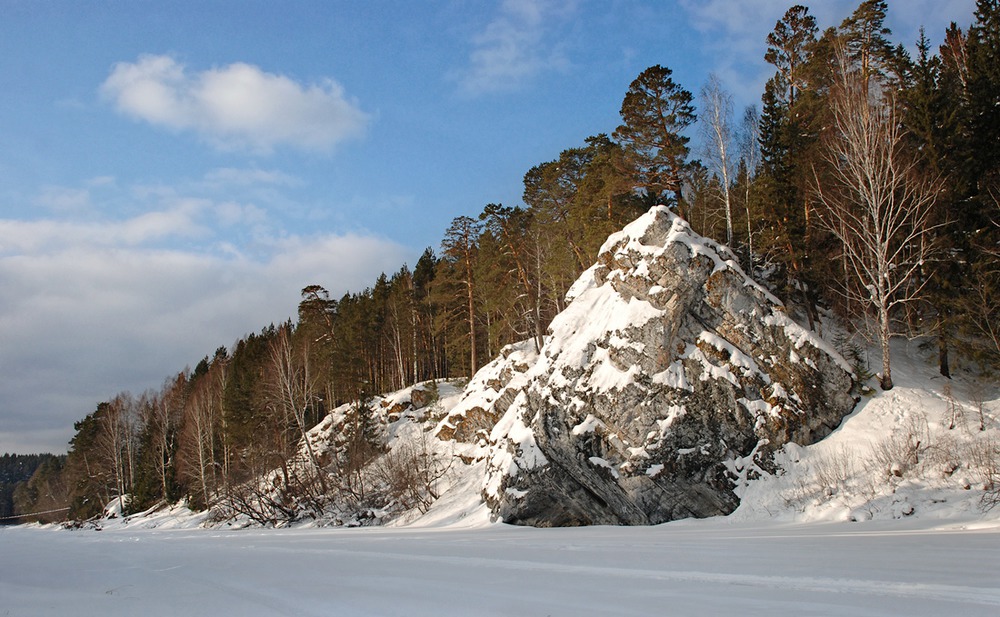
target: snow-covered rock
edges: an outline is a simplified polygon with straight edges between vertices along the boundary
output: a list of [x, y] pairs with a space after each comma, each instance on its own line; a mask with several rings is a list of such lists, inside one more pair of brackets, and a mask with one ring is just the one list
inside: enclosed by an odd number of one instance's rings
[[436, 428], [435, 433], [440, 439], [471, 443], [486, 439], [500, 417], [512, 403], [513, 394], [524, 385], [524, 375], [538, 358], [532, 341], [524, 341], [503, 347], [500, 355], [478, 371], [465, 388], [459, 401], [449, 412]]
[[652, 524], [679, 518], [727, 514], [738, 506], [732, 472], [735, 461], [769, 470], [773, 452], [789, 441], [807, 444], [827, 436], [853, 408], [851, 368], [833, 349], [789, 318], [778, 300], [742, 272], [727, 249], [694, 233], [686, 222], [662, 206], [654, 208], [605, 242], [596, 263], [571, 287], [567, 309], [554, 319], [545, 345], [532, 367], [507, 377], [478, 408], [483, 418], [498, 418], [490, 436], [490, 449], [483, 495], [497, 517], [511, 523], [550, 526], [597, 524]]

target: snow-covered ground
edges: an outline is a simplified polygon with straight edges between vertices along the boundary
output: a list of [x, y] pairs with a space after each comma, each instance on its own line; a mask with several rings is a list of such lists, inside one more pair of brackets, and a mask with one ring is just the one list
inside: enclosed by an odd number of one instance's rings
[[[524, 616], [649, 615], [1000, 615], [1000, 505], [987, 512], [980, 507], [986, 475], [979, 455], [1000, 443], [1000, 405], [996, 383], [960, 378], [946, 386], [913, 343], [900, 342], [894, 361], [895, 390], [867, 397], [832, 436], [810, 447], [788, 447], [777, 475], [756, 475], [752, 461], [733, 461], [732, 472], [741, 479], [742, 506], [729, 517], [637, 528], [532, 529], [492, 523], [480, 499], [484, 462], [456, 468], [442, 497], [422, 516], [415, 512], [387, 528], [320, 528], [321, 521], [286, 529], [204, 527], [206, 516], [178, 507], [71, 531], [52, 526], [0, 528], [0, 616], [229, 615], [445, 616], [510, 615]], [[444, 390], [440, 413], [463, 409], [458, 391]]]
[[792, 522], [820, 522], [886, 520], [916, 518], [943, 524], [1000, 524], [1000, 506], [983, 510], [984, 488], [992, 482], [1000, 491], [1000, 393], [996, 380], [961, 371], [951, 381], [940, 376], [916, 341], [894, 341], [893, 354], [894, 388], [887, 392], [877, 391], [875, 378], [869, 383], [876, 390], [863, 399], [835, 432], [820, 442], [806, 448], [790, 444], [779, 459], [782, 470], [749, 483], [741, 492], [741, 506], [730, 518], [743, 521], [772, 520]]
[[544, 530], [497, 525], [463, 528], [223, 530], [107, 527], [101, 532], [19, 527], [0, 530], [0, 614], [13, 616], [114, 615], [464, 616], [789, 615], [1000, 615], [1000, 534], [997, 529], [922, 525], [919, 521], [809, 524], [749, 523], [718, 519], [672, 523], [651, 528], [594, 527]]

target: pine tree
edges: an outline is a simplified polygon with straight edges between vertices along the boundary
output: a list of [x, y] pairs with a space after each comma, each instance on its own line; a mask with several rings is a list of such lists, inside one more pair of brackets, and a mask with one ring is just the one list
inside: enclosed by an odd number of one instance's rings
[[977, 217], [979, 223], [986, 224], [986, 212], [1000, 200], [1000, 0], [977, 0], [976, 21], [970, 29], [967, 41], [968, 75], [968, 134], [970, 141], [971, 158], [968, 162], [974, 168], [970, 171], [977, 180], [975, 190], [977, 202], [983, 207]]
[[963, 161], [968, 199], [956, 214], [959, 226], [968, 239], [968, 271], [967, 296], [964, 303], [965, 332], [978, 343], [973, 350], [983, 362], [994, 367], [1000, 366], [1000, 329], [996, 325], [1000, 319], [1000, 208], [1000, 0], [977, 0], [974, 23], [969, 30], [966, 45], [967, 75], [967, 108], [964, 115], [967, 158]]
[[806, 86], [803, 69], [808, 59], [808, 47], [815, 41], [818, 28], [814, 17], [808, 13], [808, 7], [796, 5], [788, 9], [767, 38], [768, 47], [764, 60], [776, 67], [777, 72], [770, 87], [774, 101], [788, 107], [794, 106], [800, 92]]
[[689, 138], [682, 132], [696, 120], [691, 93], [674, 82], [671, 77], [673, 71], [660, 65], [654, 65], [643, 71], [631, 84], [622, 104], [620, 112], [623, 124], [616, 129], [613, 136], [624, 148], [626, 166], [630, 173], [633, 187], [643, 191], [650, 203], [668, 202], [670, 193], [674, 195], [677, 206], [681, 206], [681, 189], [687, 164]]
[[814, 249], [817, 241], [810, 216], [808, 185], [812, 160], [817, 157], [816, 148], [819, 128], [822, 124], [821, 80], [831, 33], [818, 40], [815, 20], [804, 6], [798, 5], [788, 10], [768, 38], [768, 50], [765, 58], [775, 66], [776, 74], [766, 83], [760, 120], [761, 173], [759, 182], [762, 202], [769, 205], [762, 213], [759, 252], [767, 263], [775, 269], [772, 282], [778, 295], [787, 302], [798, 301], [805, 310], [811, 329], [815, 329], [815, 318], [821, 277], [815, 270]]
[[506, 207], [501, 204], [487, 204], [479, 218], [484, 224], [484, 229], [490, 233], [502, 251], [510, 261], [513, 271], [521, 317], [525, 322], [525, 332], [528, 337], [533, 339], [537, 350], [541, 349], [544, 326], [541, 311], [541, 299], [538, 261], [539, 257], [538, 236], [531, 233], [532, 223], [532, 213], [519, 207]]
[[[922, 28], [917, 45], [918, 54], [907, 70], [909, 80], [901, 94], [902, 119], [911, 149], [918, 154], [922, 172], [928, 176], [941, 178], [941, 193], [933, 213], [933, 224], [936, 228], [934, 242], [948, 255], [960, 250], [959, 231], [953, 227], [955, 210], [958, 200], [955, 184], [956, 172], [956, 138], [959, 133], [959, 105], [953, 104], [962, 98], [954, 91], [947, 91], [940, 58], [931, 54], [929, 42]], [[927, 291], [930, 310], [926, 312], [933, 317], [932, 330], [937, 340], [939, 373], [950, 378], [949, 350], [954, 344], [955, 299], [960, 290], [962, 275], [959, 260], [948, 259], [934, 261], [927, 264], [930, 280]]]
[[463, 300], [461, 307], [458, 312], [466, 323], [468, 363], [468, 376], [474, 374], [478, 369], [477, 310], [476, 287], [474, 275], [478, 243], [481, 227], [479, 222], [467, 216], [461, 216], [454, 219], [446, 231], [442, 244], [443, 255], [449, 266], [445, 273], [450, 274], [457, 287], [456, 291]]
[[892, 31], [884, 25], [887, 9], [886, 0], [864, 0], [849, 17], [842, 22], [839, 29], [846, 51], [847, 57], [853, 65], [857, 67], [863, 79], [863, 83], [867, 85], [870, 78], [875, 75], [885, 78], [895, 65], [896, 52], [888, 39]]
[[434, 323], [437, 307], [432, 298], [438, 266], [438, 260], [432, 248], [428, 247], [421, 256], [414, 269], [413, 278], [416, 327], [418, 342], [415, 363], [416, 381], [422, 381], [448, 373], [443, 359], [444, 354], [434, 328]]
[[[43, 455], [4, 455], [0, 468], [5, 468], [8, 473], [0, 485], [3, 489], [0, 499], [0, 516], [5, 518], [0, 524], [10, 524], [32, 522], [52, 523], [65, 519], [70, 497], [64, 474], [66, 456]], [[11, 463], [15, 465], [17, 474], [9, 475]], [[20, 518], [7, 518], [16, 514], [27, 515]]]

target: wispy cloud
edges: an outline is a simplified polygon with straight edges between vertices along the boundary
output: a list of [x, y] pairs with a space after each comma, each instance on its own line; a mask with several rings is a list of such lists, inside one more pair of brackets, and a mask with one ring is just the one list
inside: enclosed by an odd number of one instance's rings
[[133, 118], [174, 130], [193, 131], [220, 149], [267, 153], [279, 145], [314, 151], [328, 151], [343, 141], [362, 136], [369, 121], [369, 115], [361, 110], [357, 102], [347, 97], [341, 85], [331, 79], [309, 85], [301, 84], [286, 76], [266, 72], [255, 65], [238, 63], [194, 73], [168, 55], [143, 55], [135, 62], [117, 63], [100, 88], [102, 95], [113, 103], [118, 111]]
[[263, 185], [292, 187], [300, 185], [302, 181], [298, 178], [282, 171], [253, 168], [227, 168], [214, 169], [205, 174], [204, 179], [206, 183], [217, 186], [246, 186]]
[[498, 14], [473, 38], [467, 66], [459, 74], [460, 87], [465, 94], [474, 95], [517, 89], [531, 79], [546, 71], [564, 69], [569, 63], [558, 40], [553, 35], [555, 26], [565, 21], [575, 10], [576, 0], [505, 0], [500, 7]]
[[[295, 315], [301, 288], [314, 283], [325, 285], [335, 294], [365, 288], [381, 271], [393, 271], [406, 259], [407, 250], [379, 236], [356, 233], [294, 234], [279, 227], [263, 204], [164, 190], [147, 192], [146, 212], [103, 218], [38, 218], [23, 220], [0, 218], [0, 373], [0, 409], [6, 433], [0, 431], [0, 451], [61, 450], [71, 435], [73, 422], [93, 410], [96, 403], [126, 389], [136, 392], [158, 385], [170, 374], [246, 334]], [[287, 182], [279, 172], [265, 173], [257, 182]], [[247, 179], [236, 169], [221, 176]], [[121, 192], [133, 197], [132, 188], [122, 187]]]
[[27, 221], [12, 219], [0, 219], [0, 256], [9, 257], [19, 255], [23, 256], [65, 247], [89, 247], [134, 246], [160, 240], [205, 236], [209, 231], [197, 221], [201, 211], [207, 207], [207, 202], [191, 199], [179, 201], [162, 210], [146, 212], [130, 218], [115, 221], [93, 222], [46, 218]]
[[[707, 36], [710, 43], [701, 51], [711, 58], [711, 68], [733, 92], [741, 105], [757, 102], [765, 82], [775, 70], [763, 60], [766, 47], [766, 37], [792, 4], [786, 0], [680, 0], [679, 5], [685, 11], [693, 27]], [[889, 5], [886, 22], [893, 32], [892, 39], [913, 50], [920, 24], [926, 25], [931, 41], [940, 41], [945, 27], [950, 19], [971, 20], [975, 0], [909, 0]], [[856, 9], [860, 0], [825, 0], [824, 2], [808, 3], [810, 13], [816, 18], [820, 30], [838, 25]]]
[[36, 199], [37, 205], [54, 212], [65, 213], [73, 213], [85, 210], [90, 207], [90, 191], [86, 188], [70, 188], [55, 186], [47, 186]]
[[[738, 51], [755, 47], [762, 59], [766, 36], [791, 5], [787, 0], [756, 0], [750, 3], [743, 0], [680, 0], [680, 5], [688, 14], [693, 25], [701, 32], [718, 32], [723, 35], [717, 39], [720, 45], [729, 46]], [[976, 0], [908, 0], [889, 4], [886, 23], [894, 32], [893, 39], [907, 46], [912, 44], [921, 25], [928, 26], [928, 35], [936, 39], [940, 33], [930, 31], [939, 28], [942, 34], [949, 21], [956, 20], [963, 26], [971, 22]], [[860, 0], [827, 0], [820, 2], [807, 4], [811, 13], [817, 20], [820, 29], [838, 25], [857, 8]]]

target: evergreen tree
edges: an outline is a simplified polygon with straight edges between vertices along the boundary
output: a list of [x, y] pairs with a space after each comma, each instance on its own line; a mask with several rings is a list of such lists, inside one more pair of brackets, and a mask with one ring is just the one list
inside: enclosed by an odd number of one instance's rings
[[[0, 467], [10, 471], [8, 463], [15, 463], [21, 470], [15, 477], [23, 478], [14, 483], [0, 485], [12, 489], [9, 494], [4, 490], [4, 498], [10, 500], [0, 517], [9, 517], [16, 514], [25, 515], [20, 518], [6, 518], [0, 524], [35, 522], [49, 523], [64, 520], [70, 497], [64, 480], [63, 473], [66, 456], [42, 455], [5, 455]], [[7, 479], [13, 479], [8, 472]]]
[[110, 407], [107, 403], [100, 403], [94, 412], [74, 424], [75, 434], [71, 440], [64, 473], [66, 486], [69, 493], [69, 517], [76, 520], [84, 520], [100, 513], [115, 493], [115, 485], [113, 477], [100, 446], [103, 424], [102, 419]]
[[476, 286], [474, 277], [479, 235], [481, 231], [481, 223], [469, 217], [461, 216], [453, 220], [442, 241], [442, 250], [447, 267], [443, 273], [451, 279], [456, 294], [461, 300], [453, 314], [460, 315], [466, 326], [465, 349], [468, 355], [467, 374], [470, 376], [478, 370], [477, 308]]
[[489, 229], [484, 229], [479, 238], [477, 254], [474, 266], [475, 293], [484, 353], [489, 357], [493, 358], [506, 343], [527, 339], [530, 335], [524, 315], [524, 299], [521, 291], [522, 287], [517, 277], [517, 269], [502, 244]]
[[692, 94], [674, 82], [671, 69], [655, 64], [643, 71], [631, 84], [621, 106], [620, 114], [623, 122], [614, 133], [614, 138], [623, 146], [625, 164], [631, 178], [633, 187], [642, 191], [650, 204], [662, 202], [667, 204], [671, 193], [680, 209], [681, 190], [687, 166], [689, 137], [682, 134], [696, 120]]
[[532, 219], [531, 212], [518, 208], [505, 207], [500, 204], [487, 204], [480, 217], [487, 231], [491, 234], [512, 265], [516, 287], [519, 291], [517, 305], [521, 307], [520, 313], [525, 321], [527, 336], [533, 338], [537, 351], [541, 348], [544, 329], [541, 311], [541, 300], [538, 261], [539, 257], [538, 250], [537, 235], [531, 233]]
[[896, 65], [897, 53], [887, 38], [891, 35], [891, 30], [884, 25], [887, 9], [886, 0], [864, 0], [848, 18], [843, 21], [839, 29], [848, 59], [859, 70], [865, 85], [874, 74], [885, 79]]
[[136, 466], [136, 477], [128, 510], [134, 512], [146, 510], [159, 501], [167, 499], [176, 500], [177, 494], [173, 476], [173, 462], [176, 427], [156, 393], [146, 392], [139, 398], [140, 434], [138, 440], [139, 454]]
[[[958, 176], [956, 150], [961, 105], [954, 104], [962, 99], [956, 91], [948, 89], [949, 80], [944, 80], [941, 59], [930, 53], [930, 45], [922, 28], [917, 45], [918, 54], [907, 71], [909, 80], [901, 94], [902, 118], [912, 150], [918, 154], [922, 173], [941, 179], [941, 191], [932, 221], [936, 229], [934, 241], [946, 254], [955, 254], [961, 247], [958, 231], [953, 226], [958, 198], [955, 181]], [[931, 329], [937, 339], [939, 371], [944, 377], [950, 377], [949, 350], [954, 344], [956, 306], [954, 300], [960, 288], [962, 276], [959, 260], [946, 259], [931, 262], [927, 265], [930, 281], [927, 292], [931, 310], [927, 311], [934, 321]]]
[[786, 11], [782, 19], [777, 22], [774, 29], [767, 37], [767, 49], [764, 60], [776, 67], [777, 72], [770, 85], [771, 95], [774, 103], [790, 108], [797, 101], [799, 93], [807, 85], [803, 69], [807, 63], [809, 46], [815, 41], [818, 30], [814, 17], [808, 13], [808, 8], [801, 5], [794, 5]]
[[761, 176], [759, 182], [762, 202], [770, 205], [762, 213], [759, 253], [774, 270], [771, 281], [777, 294], [787, 303], [798, 302], [805, 310], [811, 329], [815, 329], [816, 306], [822, 277], [816, 271], [817, 260], [812, 259], [817, 241], [810, 216], [809, 180], [812, 161], [817, 158], [816, 147], [819, 129], [822, 125], [822, 77], [827, 61], [827, 53], [833, 33], [829, 31], [818, 40], [815, 20], [802, 5], [790, 8], [768, 37], [768, 50], [765, 58], [775, 66], [776, 73], [765, 85], [760, 125]]
[[974, 23], [969, 29], [966, 45], [967, 75], [967, 108], [963, 116], [965, 122], [966, 154], [962, 168], [965, 173], [965, 186], [968, 197], [955, 215], [960, 229], [968, 240], [967, 261], [967, 293], [963, 299], [964, 333], [976, 342], [972, 349], [985, 363], [994, 367], [1000, 366], [1000, 329], [996, 325], [1000, 320], [1000, 208], [1000, 0], [977, 0]]
[[413, 292], [415, 311], [417, 341], [415, 354], [416, 368], [416, 381], [421, 381], [447, 374], [447, 370], [443, 360], [444, 355], [438, 338], [435, 333], [434, 324], [437, 308], [432, 299], [438, 265], [438, 260], [432, 248], [428, 247], [417, 262], [413, 274]]
[[967, 42], [968, 76], [968, 110], [966, 117], [969, 124], [967, 132], [970, 142], [970, 174], [977, 179], [974, 188], [976, 201], [981, 208], [975, 208], [974, 220], [981, 225], [987, 223], [987, 214], [1000, 198], [1000, 0], [977, 0], [975, 14], [976, 20], [969, 30]]
[[[224, 446], [231, 453], [228, 457], [230, 474], [237, 479], [244, 477], [247, 470], [243, 463], [248, 460], [247, 454], [257, 439], [266, 434], [266, 416], [263, 409], [262, 389], [264, 368], [270, 343], [276, 335], [276, 328], [272, 323], [258, 334], [252, 333], [237, 342], [230, 357], [226, 363], [225, 378], [221, 396], [222, 408], [221, 422], [225, 425]], [[192, 394], [196, 389], [196, 385], [202, 380], [192, 380]]]

